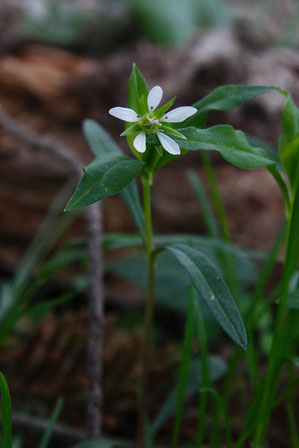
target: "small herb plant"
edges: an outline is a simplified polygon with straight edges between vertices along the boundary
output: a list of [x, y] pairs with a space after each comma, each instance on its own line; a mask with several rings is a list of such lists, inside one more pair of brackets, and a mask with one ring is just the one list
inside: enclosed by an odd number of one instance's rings
[[[113, 107], [108, 113], [125, 122], [125, 129], [123, 133], [135, 158], [127, 157], [101, 126], [88, 119], [84, 124], [84, 132], [96, 157], [90, 165], [85, 168], [81, 181], [66, 207], [68, 211], [79, 209], [109, 196], [120, 193], [128, 206], [137, 225], [144, 247], [147, 263], [147, 292], [142, 363], [142, 370], [137, 431], [137, 447], [153, 446], [154, 430], [148, 430], [148, 379], [151, 360], [151, 338], [155, 291], [156, 261], [164, 251], [173, 256], [190, 277], [190, 297], [177, 399], [177, 408], [172, 446], [178, 446], [179, 431], [186, 388], [187, 368], [190, 362], [191, 345], [194, 325], [198, 330], [201, 351], [202, 381], [199, 424], [195, 446], [203, 446], [207, 392], [216, 393], [211, 386], [204, 322], [199, 305], [204, 302], [223, 329], [237, 345], [234, 357], [228, 368], [227, 379], [232, 382], [238, 360], [250, 340], [246, 357], [255, 394], [238, 441], [233, 442], [226, 408], [230, 387], [229, 383], [221, 396], [216, 394], [218, 405], [224, 410], [227, 446], [242, 446], [249, 437], [256, 446], [264, 446], [270, 415], [275, 404], [276, 390], [283, 359], [288, 356], [288, 345], [292, 337], [289, 322], [288, 312], [291, 283], [298, 262], [299, 230], [299, 112], [288, 93], [275, 87], [262, 86], [233, 85], [220, 87], [193, 105], [172, 109], [175, 97], [160, 107], [163, 91], [158, 85], [150, 89], [138, 68], [134, 64], [129, 82], [128, 107]], [[165, 236], [162, 241], [154, 236], [151, 212], [151, 189], [156, 174], [163, 166], [191, 151], [199, 151], [207, 157], [207, 151], [217, 150], [226, 161], [240, 168], [247, 169], [267, 168], [274, 177], [280, 187], [285, 203], [287, 226], [284, 271], [278, 294], [278, 305], [268, 367], [263, 384], [256, 366], [257, 349], [254, 342], [253, 333], [257, 320], [257, 311], [261, 304], [263, 288], [269, 277], [264, 275], [259, 291], [251, 302], [244, 326], [241, 316], [232, 293], [218, 268], [201, 251], [196, 241]], [[226, 124], [205, 128], [208, 111], [213, 110], [229, 110], [258, 95], [275, 90], [287, 98], [283, 113], [283, 130], [280, 142], [279, 154], [250, 144], [244, 133]], [[143, 202], [141, 206], [136, 180], [140, 176], [143, 193]]]

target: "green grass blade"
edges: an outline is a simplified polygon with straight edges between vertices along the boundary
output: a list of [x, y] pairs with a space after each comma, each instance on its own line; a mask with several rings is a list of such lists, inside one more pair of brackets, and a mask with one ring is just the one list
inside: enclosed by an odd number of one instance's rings
[[48, 427], [39, 445], [39, 448], [47, 448], [53, 431], [55, 425], [58, 419], [62, 409], [63, 405], [63, 399], [59, 398], [56, 405], [51, 417], [49, 423]]
[[187, 177], [195, 192], [202, 214], [204, 220], [209, 234], [211, 237], [218, 238], [219, 236], [219, 231], [217, 223], [212, 209], [209, 203], [209, 199], [202, 183], [200, 179], [195, 172], [191, 170], [187, 172]]
[[0, 371], [0, 379], [1, 401], [1, 427], [2, 427], [0, 439], [1, 443], [1, 448], [12, 448], [12, 436], [11, 413], [11, 404], [9, 388], [6, 380], [3, 374]]
[[269, 281], [271, 275], [277, 262], [277, 258], [281, 247], [285, 239], [286, 231], [286, 223], [283, 223], [279, 231], [269, 252], [259, 276], [257, 284], [254, 293], [250, 308], [248, 313], [248, 317], [251, 322], [254, 320], [256, 307], [262, 298], [266, 287]]
[[[192, 353], [192, 343], [195, 326], [195, 301], [193, 295], [190, 294], [186, 322], [185, 330], [182, 353], [182, 357], [179, 375], [179, 381], [177, 397], [176, 411], [174, 429], [172, 441], [172, 445], [174, 448], [178, 447], [179, 438], [179, 434], [182, 418], [184, 403], [185, 396], [191, 359]], [[192, 288], [194, 287], [190, 287], [190, 292]]]
[[[231, 243], [232, 240], [228, 221], [224, 203], [220, 192], [214, 168], [209, 153], [202, 153], [201, 155], [202, 157], [204, 168], [208, 180], [208, 184], [211, 192], [213, 205], [215, 210], [216, 216], [218, 220], [221, 233], [223, 238], [227, 243]], [[237, 297], [239, 296], [240, 288], [237, 271], [235, 255], [231, 254], [226, 254], [224, 258], [222, 263], [225, 267], [226, 278], [229, 286], [234, 296]]]
[[287, 404], [286, 408], [289, 426], [289, 430], [290, 434], [291, 444], [290, 446], [293, 448], [299, 448], [299, 439], [297, 425], [296, 419], [293, 407], [291, 404]]
[[[204, 318], [198, 302], [195, 301], [195, 297], [193, 297], [195, 310], [197, 319], [196, 320], [196, 327], [198, 335], [198, 339], [200, 350], [200, 356], [202, 379], [202, 388], [207, 389], [210, 385], [210, 374], [209, 369], [208, 354], [207, 337]], [[197, 436], [196, 437], [196, 442], [197, 446], [202, 446], [204, 438], [205, 427], [207, 406], [208, 404], [208, 395], [204, 393], [205, 394], [200, 394], [199, 415]]]

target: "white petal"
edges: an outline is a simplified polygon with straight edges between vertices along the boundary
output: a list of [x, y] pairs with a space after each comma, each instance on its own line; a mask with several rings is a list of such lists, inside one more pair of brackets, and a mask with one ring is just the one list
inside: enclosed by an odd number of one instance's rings
[[109, 114], [121, 120], [128, 122], [136, 122], [139, 120], [140, 116], [133, 110], [129, 108], [119, 107], [114, 107], [109, 110]]
[[163, 91], [161, 87], [159, 86], [154, 86], [150, 91], [147, 98], [147, 102], [149, 111], [154, 111], [161, 101], [163, 95]]
[[189, 106], [183, 106], [174, 109], [169, 112], [166, 113], [161, 119], [161, 121], [165, 121], [173, 123], [180, 122], [184, 121], [185, 120], [193, 115], [197, 112], [197, 109], [193, 107]]
[[160, 132], [157, 132], [157, 135], [160, 142], [163, 147], [167, 152], [171, 154], [176, 155], [180, 154], [180, 150], [179, 146], [173, 139], [166, 135]]
[[138, 152], [143, 153], [145, 152], [146, 148], [146, 135], [144, 132], [140, 132], [135, 138], [133, 142], [133, 145]]

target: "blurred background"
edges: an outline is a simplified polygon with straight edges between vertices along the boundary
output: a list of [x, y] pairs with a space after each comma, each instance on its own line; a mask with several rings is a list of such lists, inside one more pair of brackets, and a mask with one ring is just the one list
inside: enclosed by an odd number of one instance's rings
[[[119, 138], [123, 124], [107, 114], [110, 107], [126, 105], [128, 78], [134, 61], [142, 71], [151, 87], [158, 84], [163, 87], [165, 100], [177, 95], [176, 106], [192, 104], [220, 85], [234, 83], [273, 85], [289, 90], [299, 104], [299, 5], [297, 0], [183, 0], [0, 0], [0, 105], [24, 127], [65, 142], [80, 159], [84, 167], [93, 157], [83, 137], [81, 124], [86, 117], [99, 121], [126, 151], [126, 140]], [[78, 215], [67, 216], [59, 214], [74, 188], [67, 181], [70, 169], [49, 153], [33, 149], [15, 138], [0, 126], [0, 259], [1, 293], [0, 320], [10, 286], [20, 273], [27, 276], [25, 304], [0, 336], [2, 345], [0, 367], [7, 376], [11, 387], [14, 410], [48, 419], [59, 396], [66, 397], [61, 420], [79, 429], [84, 425], [84, 355], [86, 310], [85, 289], [86, 256], [84, 243], [84, 220]], [[143, 283], [141, 271], [136, 285], [136, 274], [140, 268], [139, 255], [128, 260], [125, 250], [106, 255], [105, 274], [106, 328], [104, 394], [104, 428], [106, 433], [130, 437], [135, 415], [135, 381], [139, 366], [138, 354], [142, 324]], [[228, 217], [233, 242], [241, 247], [262, 251], [269, 249], [283, 219], [283, 204], [277, 187], [267, 170], [245, 172], [229, 165], [214, 153], [212, 158]], [[188, 154], [157, 173], [153, 190], [153, 214], [156, 232], [206, 234], [206, 227], [187, 173], [192, 168], [205, 185], [206, 180], [199, 154]], [[161, 402], [170, 373], [177, 364], [179, 355], [176, 340], [181, 337], [184, 287], [170, 292], [168, 286], [175, 270], [164, 273], [157, 313], [156, 340], [164, 342], [156, 352], [153, 367], [157, 403]], [[246, 132], [249, 137], [277, 149], [282, 99], [277, 93], [269, 93], [228, 112], [210, 113], [208, 126], [226, 122]], [[119, 196], [102, 201], [104, 232], [135, 232], [135, 225]], [[230, 352], [225, 345], [217, 346], [217, 337], [213, 348], [225, 358]], [[249, 284], [255, 273], [246, 266], [242, 275]], [[173, 325], [169, 325], [169, 313], [174, 316]], [[193, 432], [186, 422], [185, 433]], [[277, 441], [282, 436], [277, 429]]]

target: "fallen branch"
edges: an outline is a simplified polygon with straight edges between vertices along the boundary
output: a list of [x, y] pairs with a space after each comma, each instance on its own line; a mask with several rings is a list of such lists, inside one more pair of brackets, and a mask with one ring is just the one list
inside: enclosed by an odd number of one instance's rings
[[[103, 295], [102, 274], [101, 243], [101, 214], [99, 206], [96, 203], [84, 209], [84, 214], [86, 222], [86, 231], [89, 260], [88, 279], [88, 318], [87, 341], [87, 370], [86, 375], [87, 379], [86, 394], [86, 437], [90, 439], [99, 437], [101, 430], [101, 417], [100, 412], [102, 401], [100, 383], [102, 370], [103, 324], [103, 303], [104, 299]], [[52, 138], [43, 136], [33, 131], [26, 129], [6, 113], [2, 107], [0, 107], [0, 123], [4, 129], [8, 131], [33, 148], [44, 150], [59, 158], [68, 164], [72, 174], [76, 177], [76, 181], [81, 177], [82, 171], [82, 164], [80, 160], [68, 146]]]
[[[31, 417], [16, 414], [12, 416], [12, 422], [14, 431], [21, 434], [35, 437], [39, 437], [43, 436], [48, 427], [49, 423], [48, 420], [29, 416]], [[83, 441], [85, 436], [83, 431], [79, 431], [62, 424], [56, 424], [53, 429], [51, 437], [55, 442], [55, 439], [67, 443], [71, 444], [76, 443]]]

